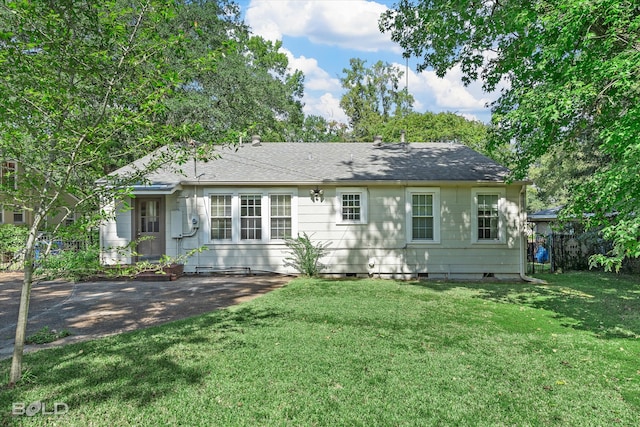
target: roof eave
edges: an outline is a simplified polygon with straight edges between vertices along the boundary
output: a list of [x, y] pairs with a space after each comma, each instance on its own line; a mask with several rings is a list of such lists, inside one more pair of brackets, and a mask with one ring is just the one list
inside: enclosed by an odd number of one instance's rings
[[137, 195], [169, 195], [181, 190], [184, 187], [180, 184], [169, 184], [163, 185], [151, 184], [149, 185], [136, 185], [132, 186], [132, 194]]
[[498, 186], [507, 185], [524, 185], [528, 182], [520, 181], [507, 182], [503, 180], [320, 180], [298, 181], [294, 182], [290, 181], [213, 181], [198, 180], [200, 181], [181, 181], [182, 186], [256, 186], [262, 187], [277, 186], [298, 186], [321, 185], [331, 185], [366, 186], [370, 185], [381, 186], [421, 186], [466, 185], [494, 185]]

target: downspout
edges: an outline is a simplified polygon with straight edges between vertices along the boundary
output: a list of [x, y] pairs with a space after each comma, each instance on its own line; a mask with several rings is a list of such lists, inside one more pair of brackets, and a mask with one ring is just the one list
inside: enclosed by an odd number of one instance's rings
[[526, 277], [525, 270], [526, 262], [525, 264], [526, 253], [525, 236], [526, 234], [524, 217], [526, 208], [524, 200], [526, 189], [526, 184], [522, 184], [522, 186], [519, 195], [519, 205], [520, 227], [520, 246], [521, 250], [520, 261], [520, 273], [519, 273], [521, 280], [531, 283], [538, 284], [547, 284], [547, 282], [543, 280], [527, 276]]

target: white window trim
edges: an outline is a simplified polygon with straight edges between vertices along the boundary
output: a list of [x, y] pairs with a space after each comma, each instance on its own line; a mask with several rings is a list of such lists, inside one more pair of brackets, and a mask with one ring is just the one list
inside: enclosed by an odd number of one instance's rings
[[[506, 198], [506, 189], [493, 187], [476, 187], [471, 190], [472, 197], [471, 204], [472, 208], [471, 217], [471, 228], [472, 244], [506, 244], [505, 214]], [[478, 239], [478, 195], [498, 195], [498, 239]]]
[[[428, 245], [439, 244], [441, 240], [440, 230], [441, 216], [440, 193], [440, 188], [432, 187], [408, 187], [405, 191], [405, 207], [406, 215], [405, 219], [406, 237], [406, 241], [412, 244], [423, 244]], [[412, 223], [413, 214], [412, 197], [415, 194], [428, 194], [433, 196], [433, 218], [434, 222], [433, 239], [429, 240], [419, 239], [413, 240]]]
[[[270, 216], [271, 209], [270, 200], [271, 195], [291, 195], [291, 229], [292, 237], [296, 237], [298, 233], [298, 209], [297, 190], [290, 187], [284, 187], [282, 188], [267, 188], [217, 189], [204, 190], [204, 194], [207, 220], [203, 226], [206, 244], [254, 244], [258, 243], [263, 244], [270, 243], [281, 244], [285, 241], [282, 239], [271, 239]], [[262, 235], [262, 239], [241, 239], [240, 198], [243, 195], [261, 195], [261, 210], [262, 214], [261, 219]], [[231, 195], [232, 239], [228, 240], [224, 239], [211, 239], [211, 195]]]
[[[368, 224], [368, 191], [366, 187], [342, 187], [336, 189], [336, 225]], [[342, 196], [348, 194], [360, 194], [360, 220], [343, 220], [342, 213]]]

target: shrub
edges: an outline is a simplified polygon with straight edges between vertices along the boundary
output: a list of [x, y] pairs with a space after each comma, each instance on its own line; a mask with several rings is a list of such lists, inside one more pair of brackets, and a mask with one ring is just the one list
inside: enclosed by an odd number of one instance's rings
[[328, 253], [326, 248], [329, 244], [318, 243], [314, 245], [308, 235], [303, 232], [302, 236], [298, 235], [295, 239], [291, 238], [284, 241], [289, 250], [289, 256], [285, 258], [284, 265], [292, 267], [302, 274], [311, 277], [317, 276], [321, 270], [325, 268], [325, 265], [321, 264], [319, 260]]
[[47, 255], [38, 260], [37, 267], [35, 273], [45, 279], [64, 278], [77, 281], [96, 275], [102, 271], [102, 266], [100, 265], [99, 248], [95, 245], [79, 250], [62, 250], [57, 253]]
[[0, 224], [0, 262], [10, 262], [16, 255], [18, 253], [24, 249], [28, 234], [28, 230], [26, 226], [20, 226], [12, 224]]

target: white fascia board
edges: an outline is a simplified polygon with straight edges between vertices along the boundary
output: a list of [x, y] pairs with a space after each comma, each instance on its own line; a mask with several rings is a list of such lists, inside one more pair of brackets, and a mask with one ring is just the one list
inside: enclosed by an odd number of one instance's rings
[[137, 195], [169, 195], [174, 193], [177, 191], [182, 190], [182, 185], [168, 184], [153, 184], [149, 185], [143, 185], [145, 186], [136, 185], [132, 186], [133, 189], [132, 194]]

